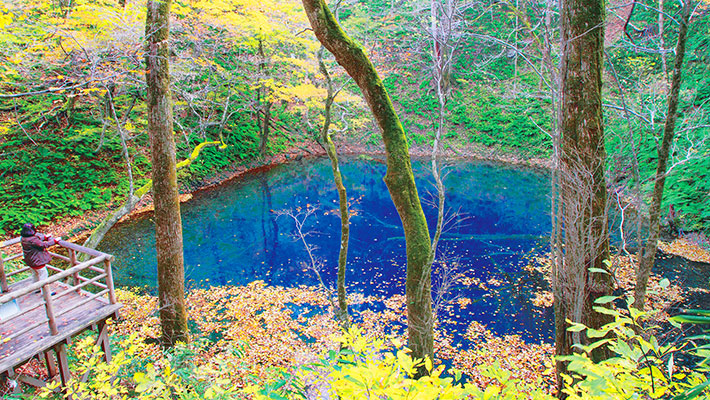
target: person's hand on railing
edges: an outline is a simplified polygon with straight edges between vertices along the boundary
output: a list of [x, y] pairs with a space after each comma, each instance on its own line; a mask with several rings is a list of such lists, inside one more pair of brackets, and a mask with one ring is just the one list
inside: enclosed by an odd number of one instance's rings
[[63, 238], [59, 237], [54, 237], [50, 235], [47, 235], [45, 239], [46, 241], [51, 242], [56, 245]]

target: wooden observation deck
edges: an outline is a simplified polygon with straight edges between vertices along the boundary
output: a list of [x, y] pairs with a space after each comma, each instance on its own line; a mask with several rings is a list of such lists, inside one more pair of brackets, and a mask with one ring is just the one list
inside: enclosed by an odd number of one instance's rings
[[[0, 375], [8, 379], [38, 387], [46, 383], [33, 377], [17, 374], [16, 369], [36, 356], [46, 364], [49, 378], [59, 377], [64, 385], [70, 378], [66, 349], [73, 337], [89, 329], [97, 330], [98, 334], [97, 342], [103, 350], [106, 361], [110, 362], [111, 356], [105, 320], [116, 317], [121, 305], [115, 298], [111, 267], [113, 256], [75, 244], [60, 240], [57, 246], [51, 248], [52, 261], [47, 266], [49, 278], [33, 283], [32, 273], [22, 260], [20, 238], [16, 238], [0, 243], [0, 283], [2, 290], [0, 297]], [[80, 253], [88, 257], [88, 261], [78, 262]], [[56, 353], [56, 361], [51, 353]], [[17, 385], [16, 392], [21, 388]]]

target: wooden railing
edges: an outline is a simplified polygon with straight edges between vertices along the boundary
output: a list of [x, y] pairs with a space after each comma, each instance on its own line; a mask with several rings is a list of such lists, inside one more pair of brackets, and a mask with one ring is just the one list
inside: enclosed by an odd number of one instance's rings
[[[26, 279], [24, 285], [8, 285], [8, 278], [21, 273], [31, 271], [23, 262], [18, 261], [23, 266], [7, 273], [5, 269], [9, 261], [22, 259], [22, 253], [18, 246], [21, 238], [16, 238], [0, 243], [0, 251], [10, 248], [18, 248], [20, 254], [11, 254], [4, 258], [0, 255], [0, 282], [3, 293], [0, 297], [0, 306], [17, 300], [41, 290], [42, 299], [21, 310], [17, 313], [0, 321], [5, 323], [35, 310], [43, 305], [47, 314], [44, 319], [40, 318], [32, 323], [2, 339], [6, 341], [17, 337], [45, 323], [49, 325], [51, 335], [58, 335], [57, 318], [92, 301], [105, 296], [105, 301], [110, 304], [116, 304], [111, 266], [112, 255], [107, 254], [62, 240], [58, 241], [58, 246], [67, 250], [68, 256], [56, 253], [50, 252], [54, 260], [61, 260], [67, 265], [66, 270], [48, 263], [47, 268], [55, 273], [46, 279], [36, 282]], [[83, 294], [79, 300], [75, 299], [67, 306], [61, 307], [69, 302], [57, 301], [73, 292]], [[91, 257], [88, 261], [77, 263], [77, 253], [82, 253]], [[64, 285], [50, 285], [64, 280]]]

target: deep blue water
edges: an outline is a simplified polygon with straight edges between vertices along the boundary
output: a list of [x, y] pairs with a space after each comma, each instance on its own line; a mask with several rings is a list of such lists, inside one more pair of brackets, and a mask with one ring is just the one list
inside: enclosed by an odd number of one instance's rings
[[[317, 246], [316, 254], [329, 266], [323, 273], [324, 280], [334, 285], [336, 272], [340, 233], [337, 200], [328, 159], [307, 159], [251, 174], [216, 189], [196, 194], [192, 200], [182, 205], [186, 277], [192, 286], [243, 284], [259, 279], [276, 286], [316, 285], [315, 275], [301, 266], [307, 255], [301, 242], [293, 240], [294, 224], [290, 217], [277, 215], [271, 211], [318, 206], [318, 212], [308, 220], [309, 242]], [[456, 212], [458, 221], [443, 234], [439, 248], [439, 257], [456, 263], [458, 270], [485, 283], [494, 280], [500, 283], [489, 290], [459, 285], [449, 293], [470, 299], [473, 303], [463, 308], [456, 306], [448, 310], [451, 330], [465, 331], [466, 322], [476, 320], [498, 333], [517, 333], [532, 341], [552, 341], [552, 310], [535, 308], [530, 302], [533, 291], [542, 284], [541, 278], [522, 270], [528, 256], [543, 250], [550, 223], [548, 177], [540, 171], [485, 163], [451, 162], [446, 169], [447, 211]], [[372, 295], [404, 294], [405, 266], [405, 244], [401, 224], [383, 180], [385, 165], [378, 161], [349, 158], [342, 161], [341, 167], [353, 209], [347, 283], [349, 291]], [[121, 286], [156, 286], [154, 231], [151, 219], [147, 218], [120, 225], [111, 230], [100, 247], [104, 251], [115, 255], [114, 270], [116, 283]], [[431, 205], [434, 191], [428, 163], [414, 162], [415, 174], [430, 228], [434, 230], [436, 211]]]

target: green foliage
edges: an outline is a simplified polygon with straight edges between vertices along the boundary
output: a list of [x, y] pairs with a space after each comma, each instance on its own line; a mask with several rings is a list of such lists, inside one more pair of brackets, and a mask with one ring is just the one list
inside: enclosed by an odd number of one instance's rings
[[494, 92], [484, 88], [474, 88], [468, 93], [456, 93], [452, 100], [460, 105], [452, 111], [452, 122], [457, 125], [464, 126], [470, 142], [480, 143], [487, 146], [496, 145], [512, 148], [519, 152], [543, 156], [548, 154], [550, 146], [549, 138], [542, 129], [549, 131], [551, 123], [551, 117], [548, 106], [545, 102], [521, 97], [513, 98], [503, 97], [501, 92]]
[[[6, 28], [0, 36], [0, 45], [4, 59], [0, 89], [3, 94], [50, 91], [1, 102], [0, 114], [0, 235], [13, 234], [23, 221], [45, 224], [60, 217], [79, 215], [123, 200], [128, 191], [126, 167], [115, 121], [107, 106], [110, 92], [117, 116], [128, 136], [127, 143], [136, 186], [145, 182], [150, 173], [148, 136], [146, 131], [142, 59], [135, 56], [135, 49], [141, 47], [144, 13], [141, 5], [129, 3], [123, 8], [117, 2], [78, 0], [65, 9], [45, 3], [12, 4], [2, 10], [0, 21]], [[282, 124], [272, 129], [269, 151], [282, 152], [289, 140], [283, 133], [298, 132], [298, 114], [286, 108], [292, 94], [286, 89], [303, 81], [303, 71], [313, 67], [313, 55], [317, 41], [309, 35], [295, 36], [294, 24], [300, 27], [307, 20], [295, 1], [275, 2], [268, 7], [255, 7], [249, 2], [233, 0], [218, 4], [205, 2], [174, 4], [173, 49], [175, 53], [173, 90], [178, 159], [184, 158], [197, 143], [223, 138], [228, 147], [223, 151], [213, 148], [207, 149], [203, 158], [181, 173], [182, 184], [190, 184], [255, 158], [258, 147], [255, 88], [271, 83], [270, 101], [284, 101], [274, 120]], [[270, 62], [269, 76], [261, 76], [262, 63], [254, 57], [258, 42], [263, 42]]]
[[667, 179], [663, 203], [665, 207], [673, 204], [676, 209], [680, 211], [681, 224], [686, 231], [698, 230], [707, 230], [710, 225], [710, 208], [707, 204], [710, 200], [710, 147], [706, 147], [703, 154], [691, 160], [677, 172], [671, 174]]
[[[447, 106], [447, 119], [449, 123], [446, 139], [481, 144], [487, 146], [498, 146], [518, 152], [538, 156], [547, 156], [551, 145], [549, 138], [542, 129], [549, 131], [551, 123], [549, 104], [545, 101], [522, 97], [505, 97], [501, 91], [497, 91], [466, 81], [461, 81], [458, 88], [454, 90]], [[416, 74], [406, 73], [391, 73], [383, 81], [389, 93], [394, 93], [393, 97], [409, 139], [416, 144], [433, 144], [433, 135], [437, 128], [437, 119], [438, 101], [429, 89], [431, 83], [429, 79], [419, 79]]]
[[[180, 344], [163, 356], [167, 363], [156, 364], [146, 359], [148, 347], [135, 333], [115, 344], [117, 351], [113, 351], [112, 362], [108, 364], [103, 361], [103, 354], [98, 346], [93, 344], [93, 339], [89, 336], [77, 341], [75, 346], [76, 358], [72, 364], [78, 377], [86, 376], [86, 380], [72, 378], [65, 387], [64, 398], [106, 400], [120, 398], [130, 398], [150, 400], [163, 399], [195, 400], [202, 399], [228, 399], [235, 398], [236, 390], [228, 380], [211, 376], [211, 370], [198, 367], [194, 364], [194, 358], [209, 342], [202, 339], [190, 344]], [[39, 398], [52, 399], [57, 397], [53, 392], [61, 383], [56, 380], [39, 391]]]
[[[631, 23], [645, 30], [631, 33], [637, 43], [633, 46], [627, 45], [615, 46], [608, 51], [608, 63], [613, 64], [618, 78], [612, 81], [606, 87], [609, 93], [604, 95], [608, 101], [622, 108], [620, 84], [623, 88], [625, 104], [631, 113], [629, 122], [621, 110], [609, 109], [605, 110], [606, 124], [607, 149], [612, 164], [618, 163], [622, 169], [629, 165], [634, 153], [634, 143], [637, 152], [642, 182], [629, 182], [629, 186], [641, 185], [644, 194], [650, 193], [653, 187], [657, 156], [657, 149], [662, 133], [667, 107], [667, 90], [674, 63], [674, 54], [666, 54], [665, 59], [668, 76], [663, 75], [663, 61], [659, 52], [653, 51], [640, 52], [636, 45], [641, 44], [655, 50], [659, 45], [657, 33], [658, 14], [655, 8], [634, 11]], [[669, 166], [674, 166], [666, 180], [663, 203], [665, 210], [672, 204], [680, 213], [680, 222], [683, 230], [708, 230], [710, 226], [710, 215], [705, 205], [709, 200], [710, 181], [707, 177], [709, 165], [710, 145], [706, 139], [710, 133], [710, 98], [708, 88], [710, 74], [708, 45], [710, 41], [710, 18], [696, 14], [689, 25], [687, 48], [683, 69], [675, 138], [669, 160]], [[665, 47], [674, 47], [677, 40], [677, 22], [666, 16], [664, 28]], [[665, 12], [675, 16], [679, 11], [679, 3], [664, 1]], [[616, 171], [621, 176], [628, 175], [630, 171]], [[633, 138], [629, 137], [629, 130], [633, 130]]]
[[[119, 120], [124, 118], [137, 186], [150, 174], [142, 82], [142, 59], [133, 55], [142, 35], [144, 11], [137, 2], [121, 8], [118, 2], [76, 0], [69, 9], [42, 2], [11, 2], [0, 13], [0, 42], [4, 63], [0, 63], [0, 92], [8, 94], [52, 89], [50, 93], [4, 101], [0, 108], [0, 236], [14, 232], [21, 221], [30, 220], [41, 225], [62, 216], [78, 215], [122, 200], [129, 188], [114, 120], [105, 114], [106, 93], [110, 88]], [[298, 136], [315, 129], [305, 126], [303, 114], [320, 115], [322, 105], [301, 97], [324, 90], [313, 55], [319, 44], [307, 30], [296, 35], [307, 22], [298, 1], [267, 2], [258, 7], [245, 0], [230, 0], [221, 2], [200, 1], [173, 4], [173, 87], [178, 159], [184, 158], [196, 143], [223, 138], [228, 149], [207, 148], [202, 158], [180, 173], [181, 183], [190, 186], [238, 164], [256, 159], [259, 146], [257, 114], [266, 101], [273, 101], [272, 114], [274, 119], [268, 153], [283, 152]], [[500, 148], [524, 156], [547, 157], [550, 152], [549, 132], [553, 118], [549, 93], [534, 70], [541, 71], [543, 7], [536, 3], [472, 3], [462, 10], [466, 16], [450, 79], [453, 91], [447, 105], [447, 139], [459, 144]], [[348, 29], [371, 53], [398, 110], [411, 144], [431, 145], [436, 128], [438, 103], [431, 85], [431, 38], [422, 28], [429, 18], [417, 2], [403, 1], [393, 8], [391, 2], [380, 0], [342, 4], [339, 16]], [[652, 34], [630, 31], [636, 45], [621, 41], [607, 49], [632, 113], [633, 141], [623, 135], [629, 130], [621, 111], [607, 108], [605, 129], [610, 159], [628, 166], [632, 142], [637, 143], [643, 182], [627, 182], [649, 191], [655, 166], [656, 142], [664, 116], [663, 64], [658, 51], [638, 51], [642, 48], [656, 49], [659, 43], [652, 31], [658, 19], [655, 6], [635, 8], [630, 25]], [[696, 144], [694, 157], [668, 176], [664, 206], [675, 205], [687, 230], [707, 230], [710, 225], [709, 141], [699, 142], [708, 135], [710, 108], [710, 17], [700, 11], [690, 25], [678, 130], [683, 132], [676, 144], [675, 162]], [[365, 107], [348, 107], [346, 124], [370, 144], [378, 144]], [[678, 3], [665, 1], [664, 45], [671, 48], [676, 41]], [[604, 102], [620, 104], [616, 78], [606, 80]], [[336, 79], [343, 88], [338, 97], [355, 98], [359, 92], [353, 82]], [[517, 56], [505, 42], [523, 51], [530, 63]], [[343, 74], [329, 59], [334, 78]], [[32, 172], [27, 163], [34, 163], [43, 174]], [[665, 54], [668, 68], [672, 68], [672, 54]], [[267, 63], [258, 56], [261, 43]], [[553, 19], [552, 43], [557, 42]], [[63, 90], [59, 88], [80, 85], [79, 89]], [[136, 105], [126, 117], [133, 98]], [[103, 134], [103, 147], [97, 152]]]
[[34, 142], [18, 133], [0, 142], [0, 152], [12, 155], [0, 161], [3, 178], [0, 184], [0, 234], [13, 233], [25, 222], [44, 224], [59, 216], [79, 216], [90, 210], [100, 208], [112, 200], [113, 192], [112, 187], [118, 179], [118, 173], [115, 169], [115, 160], [121, 157], [118, 144], [108, 139], [100, 152], [91, 146], [100, 133], [94, 127], [78, 124], [67, 129], [61, 134], [47, 133], [42, 136], [34, 136]]
[[[567, 386], [563, 391], [572, 399], [607, 399], [630, 398], [710, 398], [710, 388], [707, 388], [707, 377], [710, 370], [707, 364], [708, 354], [695, 353], [705, 358], [692, 368], [678, 366], [674, 363], [681, 358], [687, 344], [674, 342], [663, 344], [653, 335], [659, 330], [657, 326], [643, 327], [651, 312], [641, 312], [631, 307], [634, 299], [626, 299], [628, 312], [599, 307], [594, 307], [597, 311], [612, 315], [615, 320], [598, 330], [591, 329], [579, 324], [573, 324], [569, 329], [574, 332], [585, 331], [588, 338], [605, 338], [588, 345], [576, 345], [581, 353], [557, 358], [567, 363], [571, 376], [564, 377]], [[599, 363], [592, 362], [589, 355], [592, 350], [604, 345], [613, 353], [612, 357]], [[612, 302], [616, 298], [606, 299], [602, 298], [598, 303]]]

